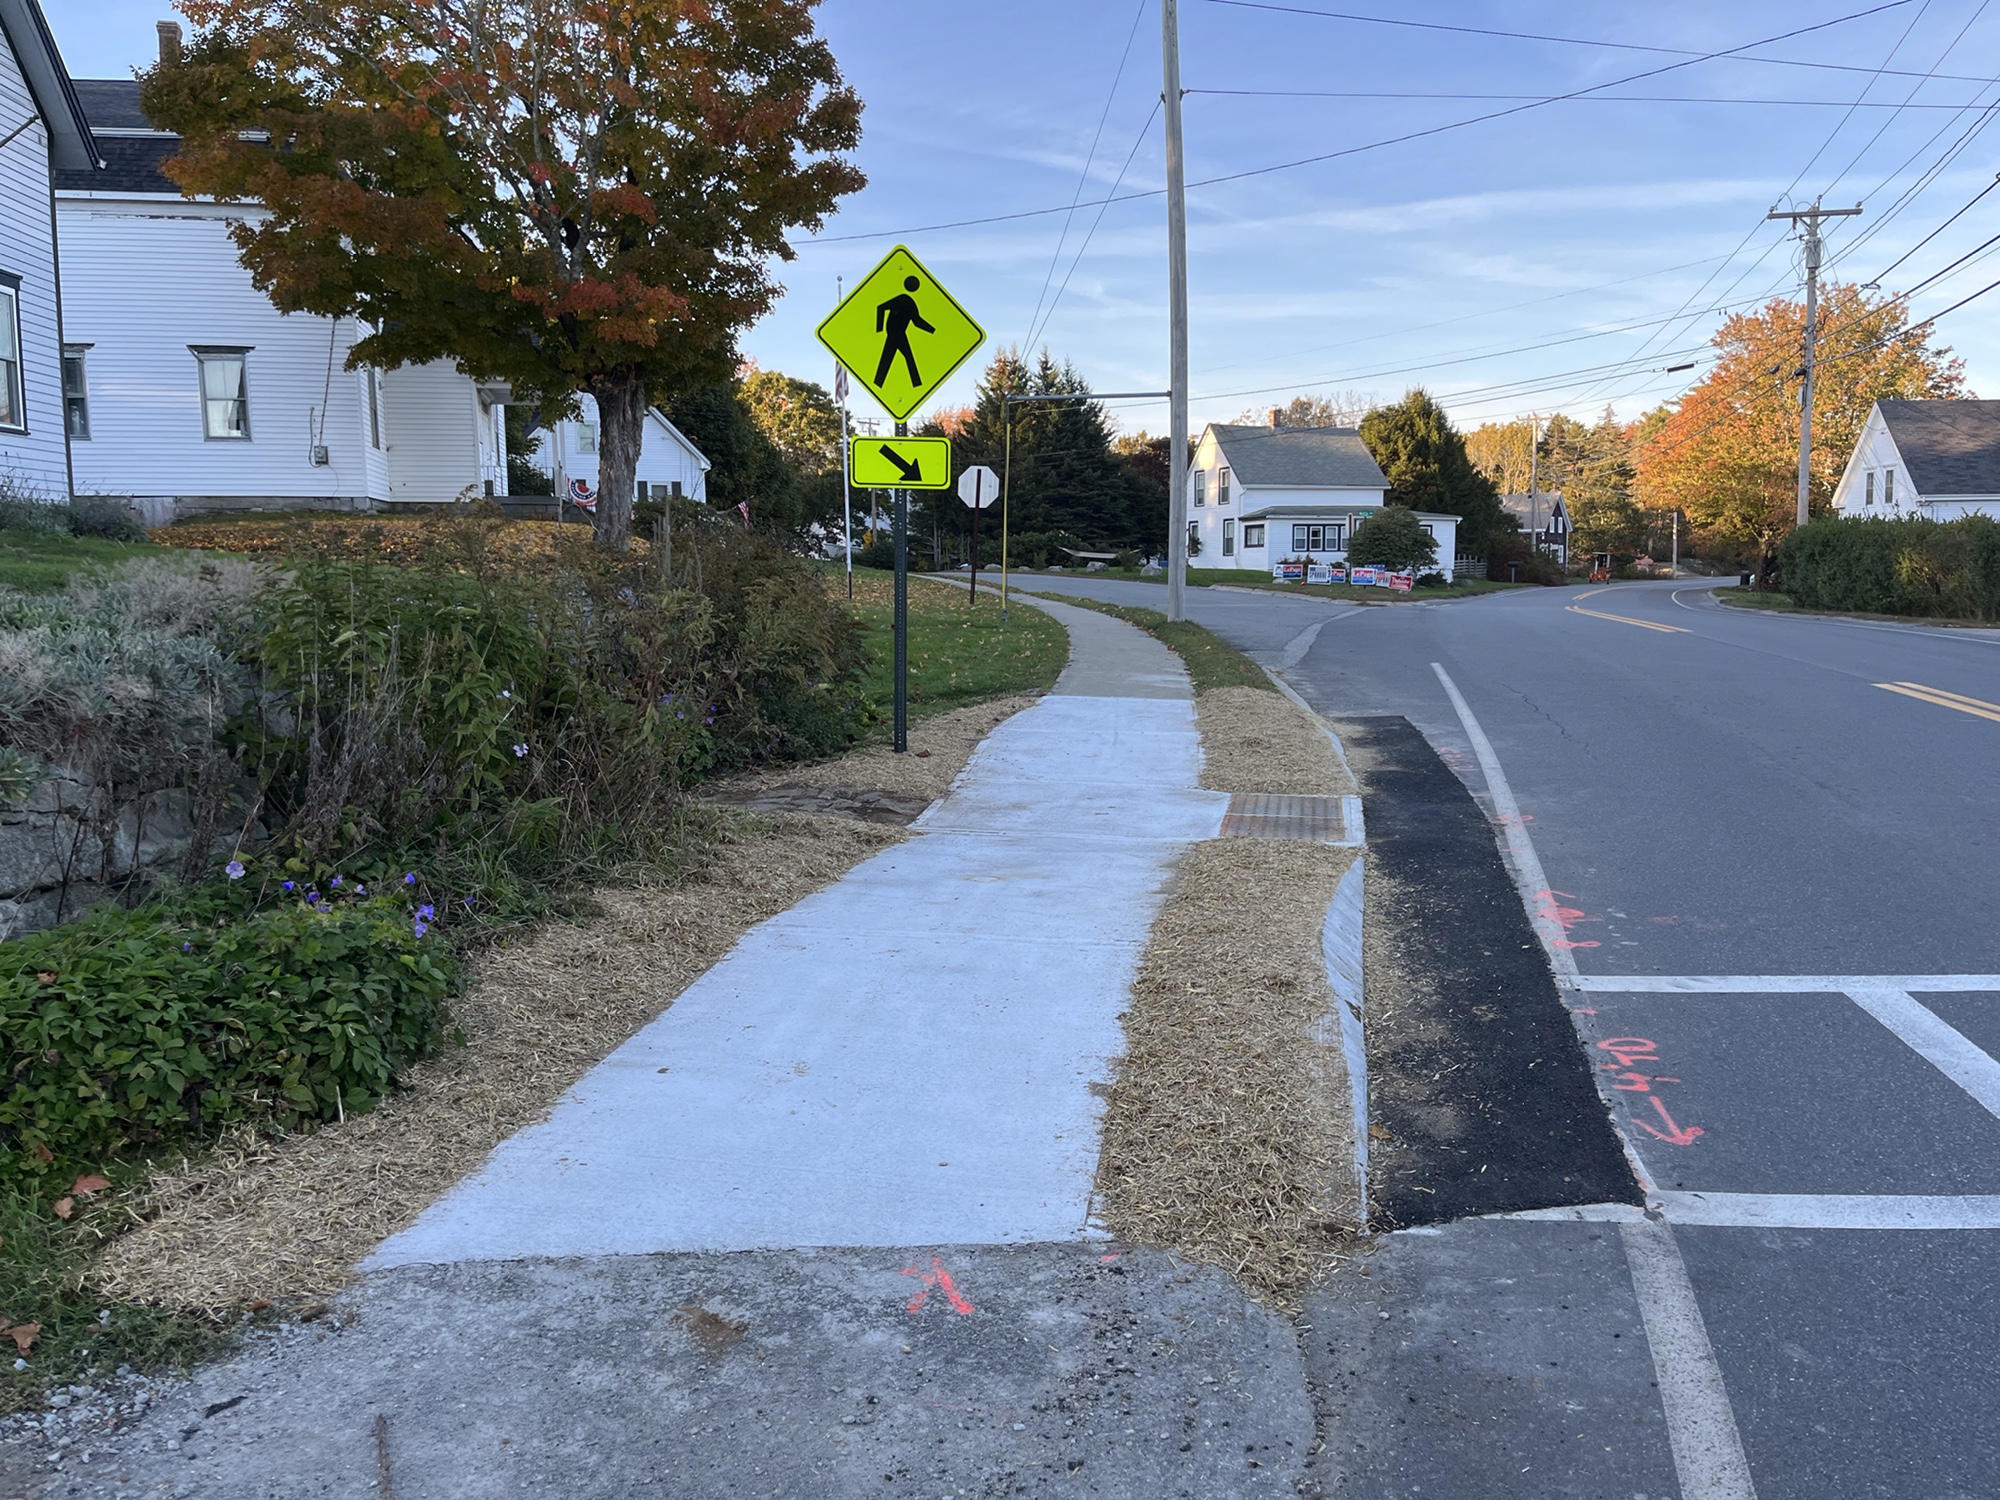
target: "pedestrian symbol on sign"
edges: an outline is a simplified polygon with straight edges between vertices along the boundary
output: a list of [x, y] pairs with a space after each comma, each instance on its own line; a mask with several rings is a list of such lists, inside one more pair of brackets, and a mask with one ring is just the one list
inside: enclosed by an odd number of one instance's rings
[[938, 330], [923, 318], [917, 303], [911, 295], [923, 286], [919, 277], [911, 275], [904, 279], [904, 291], [878, 306], [876, 310], [876, 330], [886, 334], [874, 382], [877, 387], [884, 385], [895, 358], [899, 353], [906, 364], [911, 385], [921, 387], [923, 382], [909, 342], [909, 330], [912, 326], [934, 335]]
[[905, 247], [896, 247], [817, 328], [818, 338], [897, 421], [904, 421], [944, 383], [985, 339], [983, 331], [935, 278]]

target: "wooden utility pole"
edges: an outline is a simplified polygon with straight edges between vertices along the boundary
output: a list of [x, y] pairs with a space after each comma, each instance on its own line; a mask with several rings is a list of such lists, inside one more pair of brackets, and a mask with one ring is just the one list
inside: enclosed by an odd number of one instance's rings
[[1167, 187], [1170, 345], [1170, 484], [1166, 617], [1173, 621], [1183, 620], [1188, 548], [1187, 524], [1188, 416], [1188, 338], [1186, 216], [1177, 13], [1177, 0], [1161, 0], [1163, 35], [1163, 90]]
[[1812, 406], [1816, 335], [1816, 282], [1821, 263], [1820, 221], [1827, 217], [1855, 216], [1863, 212], [1860, 205], [1844, 209], [1823, 209], [1816, 200], [1810, 208], [1801, 210], [1772, 210], [1766, 215], [1769, 220], [1786, 219], [1796, 226], [1804, 221], [1806, 296], [1800, 402], [1801, 416], [1797, 484], [1797, 525], [1803, 527], [1809, 523], [1809, 500]]

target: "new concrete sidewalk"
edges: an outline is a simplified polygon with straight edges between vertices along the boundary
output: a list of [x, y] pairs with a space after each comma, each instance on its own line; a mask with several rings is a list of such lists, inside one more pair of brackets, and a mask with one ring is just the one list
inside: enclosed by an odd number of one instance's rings
[[1108, 1081], [1123, 1044], [1118, 1017], [1173, 863], [1186, 843], [1217, 836], [1228, 796], [1198, 789], [1201, 754], [1188, 679], [1176, 655], [1140, 630], [1103, 614], [1047, 604], [1072, 635], [1072, 657], [1055, 690], [983, 742], [950, 794], [915, 823], [913, 837], [747, 935], [727, 958], [569, 1092], [546, 1121], [506, 1141], [483, 1167], [375, 1253], [367, 1268], [529, 1257], [786, 1248], [1056, 1242], [1088, 1237], [1101, 1108], [1092, 1087]]

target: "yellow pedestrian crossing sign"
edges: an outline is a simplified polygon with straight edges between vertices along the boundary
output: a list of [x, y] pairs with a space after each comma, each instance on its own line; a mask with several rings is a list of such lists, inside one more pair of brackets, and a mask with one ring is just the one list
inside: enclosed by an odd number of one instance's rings
[[905, 246], [897, 246], [815, 330], [819, 339], [897, 421], [905, 420], [984, 342], [985, 333]]
[[857, 488], [884, 489], [948, 489], [952, 485], [950, 439], [943, 437], [891, 437], [855, 436], [850, 439], [850, 482]]

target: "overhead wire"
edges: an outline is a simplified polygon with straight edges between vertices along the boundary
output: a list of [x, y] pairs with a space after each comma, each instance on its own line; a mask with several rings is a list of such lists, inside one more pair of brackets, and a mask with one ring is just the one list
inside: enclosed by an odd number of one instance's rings
[[1036, 324], [1054, 277], [1079, 202], [1088, 183], [1090, 170], [1126, 67], [1139, 26], [1150, 0], [1138, 0], [1133, 19], [1086, 157], [1036, 304], [1029, 321], [1029, 335], [1023, 347], [1032, 346], [1036, 335]]
[[[1100, 206], [1095, 217], [1053, 298], [1049, 302], [1048, 309], [1039, 326], [1030, 336], [1029, 347], [1033, 346], [1045, 330], [1105, 215], [1108, 205]], [[1153, 123], [1160, 113], [1161, 102], [1156, 100], [1152, 109], [1136, 136], [1113, 185], [1113, 193], [1121, 185], [1139, 150], [1147, 138]]]
[[[1684, 60], [1559, 94], [1534, 99], [1505, 108], [1381, 139], [1293, 160], [1216, 175], [1188, 182], [1188, 188], [1215, 186], [1341, 159], [1505, 118], [1740, 53], [1747, 49], [1828, 29], [1918, 2], [1914, 0], [1884, 0], [1874, 6], [1731, 48], [1691, 56]], [[1164, 195], [1164, 187], [1066, 206], [975, 217], [901, 229], [815, 237], [800, 243], [827, 244], [906, 236], [1073, 212], [1075, 208], [1144, 200]]]

